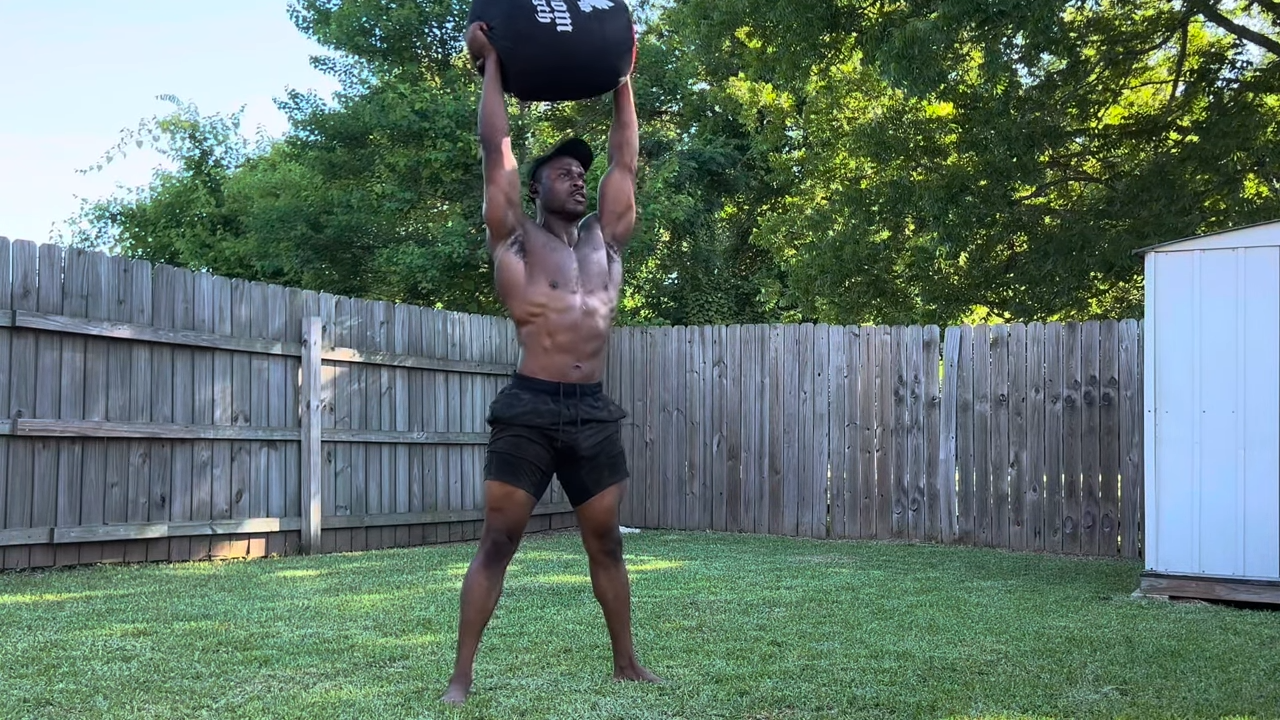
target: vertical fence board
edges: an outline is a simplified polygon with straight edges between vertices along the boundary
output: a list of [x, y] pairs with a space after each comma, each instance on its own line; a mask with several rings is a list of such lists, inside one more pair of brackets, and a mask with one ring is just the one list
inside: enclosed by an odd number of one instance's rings
[[637, 473], [636, 429], [637, 411], [633, 390], [636, 367], [634, 360], [632, 339], [634, 334], [632, 328], [624, 327], [615, 330], [613, 340], [617, 361], [615, 379], [615, 401], [629, 414], [622, 422], [621, 437], [630, 477], [625, 495], [621, 504], [620, 519], [623, 524], [629, 526], [637, 525], [635, 514], [635, 500], [642, 485], [642, 479]]
[[974, 427], [973, 438], [974, 460], [974, 512], [975, 544], [982, 546], [993, 546], [995, 529], [992, 524], [993, 512], [991, 458], [992, 418], [995, 405], [992, 389], [992, 328], [987, 325], [978, 325], [974, 332]]
[[878, 501], [877, 468], [880, 426], [877, 420], [878, 330], [872, 324], [859, 327], [858, 347], [859, 357], [858, 373], [859, 413], [859, 453], [858, 538], [866, 539], [877, 536], [877, 505]]
[[[214, 442], [206, 440], [193, 443], [191, 520], [196, 521], [209, 521], [213, 519], [214, 490], [213, 464]], [[214, 399], [217, 391], [214, 384], [214, 350], [197, 349], [192, 352], [192, 421], [199, 425], [214, 425]], [[198, 332], [212, 334], [215, 330], [214, 277], [207, 273], [197, 273], [193, 276], [191, 328]], [[195, 537], [190, 540], [190, 556], [192, 560], [203, 560], [209, 557], [211, 546], [209, 537]]]
[[[736, 511], [732, 504], [736, 501], [731, 497], [729, 501], [730, 532], [754, 533], [757, 500], [755, 472], [756, 444], [754, 432], [758, 411], [754, 403], [755, 385], [755, 370], [759, 364], [756, 358], [755, 326], [743, 323], [739, 330], [739, 353], [733, 366], [736, 377], [730, 377], [731, 391], [735, 393], [736, 410], [731, 406], [729, 421], [735, 424], [739, 447], [739, 478], [737, 482]], [[739, 387], [731, 388], [735, 381]]]
[[[260, 441], [253, 444], [252, 457], [253, 475], [251, 483], [250, 517], [269, 517], [269, 502], [271, 487], [270, 442]], [[270, 424], [269, 388], [270, 384], [270, 357], [255, 353], [251, 357], [251, 426], [267, 428]], [[265, 283], [255, 282], [250, 284], [250, 337], [266, 340], [268, 333], [268, 289]]]
[[812, 537], [827, 538], [830, 507], [829, 493], [830, 487], [830, 441], [829, 416], [831, 405], [830, 392], [831, 380], [829, 376], [830, 340], [830, 327], [820, 323], [814, 327], [815, 348], [812, 397], [813, 413], [812, 467], [811, 472], [814, 502], [813, 506]]
[[[211, 515], [214, 520], [224, 520], [233, 518], [233, 501], [234, 485], [232, 474], [234, 448], [232, 443], [220, 442], [213, 446], [211, 464], [212, 483], [211, 500]], [[214, 424], [224, 426], [236, 424], [234, 412], [233, 373], [233, 353], [219, 350], [213, 353], [212, 362], [213, 401], [212, 406]], [[232, 336], [232, 298], [231, 281], [224, 277], [214, 277], [212, 283], [212, 313], [213, 331], [219, 335]], [[209, 556], [213, 557], [226, 546], [218, 539], [210, 538]]]
[[1026, 353], [1027, 383], [1027, 484], [1024, 489], [1025, 527], [1026, 549], [1041, 551], [1045, 550], [1044, 521], [1045, 452], [1045, 424], [1046, 398], [1045, 394], [1044, 327], [1042, 323], [1030, 323], [1027, 327]]
[[1081, 459], [1082, 463], [1081, 482], [1081, 552], [1088, 555], [1097, 555], [1099, 546], [1099, 525], [1100, 507], [1099, 480], [1101, 472], [1100, 439], [1100, 372], [1099, 356], [1100, 326], [1097, 321], [1090, 321], [1084, 324], [1082, 335], [1082, 374], [1084, 385], [1081, 395], [1084, 418], [1081, 431]]
[[[37, 358], [37, 332], [16, 328], [11, 332], [8, 381], [9, 417], [16, 420], [35, 417]], [[8, 481], [5, 502], [5, 529], [17, 529], [30, 527], [34, 491], [35, 445], [29, 438], [16, 438], [10, 441], [7, 474]], [[38, 301], [38, 246], [28, 241], [14, 241], [11, 246], [12, 266], [11, 307], [15, 310], [36, 310]], [[31, 562], [31, 548], [26, 546], [4, 548], [4, 569], [28, 568]]]
[[794, 478], [792, 482], [796, 484], [797, 506], [796, 535], [809, 538], [813, 533], [813, 507], [816, 503], [813, 493], [814, 488], [813, 477], [817, 470], [813, 468], [814, 424], [814, 384], [813, 379], [816, 351], [813, 324], [804, 323], [798, 329], [798, 355], [796, 385], [797, 401], [795, 408], [797, 423], [797, 431], [793, 437], [793, 456], [795, 460]]
[[[52, 438], [32, 438], [34, 471], [30, 521], [32, 527], [47, 527], [56, 525], [59, 481], [59, 441]], [[35, 335], [35, 418], [55, 418], [59, 416], [64, 379], [62, 364], [62, 338], [61, 334], [40, 332]], [[63, 301], [63, 274], [64, 254], [62, 246], [50, 242], [39, 246], [37, 284], [35, 289], [37, 309], [41, 312], [61, 314]], [[31, 547], [30, 563], [32, 567], [49, 567], [56, 563], [56, 552], [54, 546], [43, 544]]]
[[990, 405], [992, 413], [990, 426], [989, 464], [991, 489], [988, 508], [989, 526], [988, 544], [997, 547], [1009, 547], [1009, 395], [1009, 325], [998, 324], [991, 327]]
[[755, 494], [754, 533], [768, 533], [772, 490], [769, 480], [769, 446], [770, 426], [769, 397], [770, 393], [769, 360], [770, 327], [766, 324], [753, 325], [755, 344], [752, 350], [756, 363], [752, 381], [756, 391], [751, 399], [757, 417], [752, 418], [755, 453], [753, 460], [755, 467], [753, 475], [759, 487]]
[[743, 463], [741, 414], [742, 410], [742, 327], [734, 324], [724, 330], [725, 346], [722, 351], [724, 362], [721, 385], [724, 395], [721, 411], [722, 425], [725, 436], [725, 488], [723, 498], [718, 500], [717, 509], [724, 520], [718, 524], [721, 530], [732, 532], [740, 532], [742, 524], [742, 471]]
[[[784, 401], [782, 410], [784, 487], [783, 525], [785, 535], [794, 536], [799, 534], [799, 508], [802, 481], [800, 449], [802, 426], [800, 412], [801, 397], [800, 374], [804, 359], [809, 356], [812, 347], [803, 345], [801, 338], [801, 327], [793, 325], [783, 326]], [[795, 349], [789, 353], [786, 349]]]
[[[425, 512], [428, 506], [427, 499], [430, 488], [427, 483], [428, 474], [425, 467], [425, 447], [415, 444], [408, 451], [410, 492], [409, 511], [415, 513]], [[424, 396], [425, 374], [422, 370], [411, 370], [408, 376], [407, 400], [408, 404], [408, 429], [412, 432], [423, 432], [427, 429], [424, 420]], [[424, 355], [422, 317], [424, 310], [418, 307], [405, 307], [406, 319], [406, 353], [420, 357]], [[414, 525], [409, 532], [411, 546], [420, 546], [426, 542], [426, 531], [423, 525]], [[500, 349], [505, 356], [505, 348]]]
[[[160, 501], [161, 490], [169, 479], [167, 446], [144, 440], [130, 441], [129, 466], [129, 481], [125, 489], [125, 518], [131, 522], [146, 522], [150, 516], [151, 506], [164, 504]], [[144, 343], [132, 342], [129, 348], [132, 385], [129, 401], [131, 419], [140, 422], [150, 422], [171, 416], [171, 401], [155, 397], [157, 389], [170, 388], [171, 370], [160, 381], [156, 380], [153, 366], [157, 356], [153, 348]], [[148, 262], [136, 260], [131, 262], [129, 295], [130, 321], [137, 324], [153, 325], [153, 266]], [[149, 557], [160, 560], [158, 543], [132, 541], [124, 544], [124, 560], [128, 562], [146, 561]], [[152, 468], [157, 463], [164, 472], [160, 474]], [[155, 555], [149, 553], [149, 547], [155, 547]], [[170, 353], [160, 358], [172, 357]]]
[[[288, 487], [296, 481], [286, 476], [286, 450], [285, 443], [274, 441], [268, 444], [268, 471], [270, 475], [268, 486], [267, 511], [269, 516], [282, 518], [287, 516]], [[286, 405], [290, 397], [288, 375], [289, 359], [284, 356], [271, 356], [268, 360], [269, 391], [268, 420], [270, 426], [277, 428], [288, 427]], [[267, 306], [269, 310], [266, 332], [269, 339], [284, 342], [290, 334], [285, 331], [289, 308], [287, 289], [279, 285], [272, 285], [267, 288]], [[268, 537], [267, 554], [284, 554], [284, 534], [277, 533]], [[327, 408], [323, 394], [319, 402], [322, 418]], [[321, 463], [321, 478], [323, 478], [323, 457]]]
[[1064, 467], [1063, 461], [1064, 443], [1065, 359], [1063, 353], [1064, 346], [1063, 327], [1058, 324], [1046, 325], [1044, 343], [1045, 367], [1045, 472], [1043, 534], [1045, 550], [1051, 552], [1059, 552], [1063, 549]]
[[910, 411], [909, 348], [908, 327], [894, 326], [891, 330], [891, 374], [893, 407], [892, 412], [892, 482], [891, 486], [892, 506], [891, 521], [892, 537], [905, 540], [909, 536], [908, 519], [910, 456]]
[[926, 452], [925, 407], [926, 392], [924, 384], [923, 329], [919, 326], [911, 326], [906, 330], [908, 422], [909, 432], [908, 451], [907, 536], [910, 540], [919, 542], [925, 539], [927, 505], [925, 485], [925, 458]]
[[896, 355], [892, 329], [887, 326], [879, 326], [877, 333], [878, 374], [877, 379], [878, 405], [876, 481], [876, 539], [887, 539], [894, 536], [895, 452], [896, 441], [895, 398], [897, 394], [894, 364]]
[[[102, 439], [84, 440], [79, 515], [79, 524], [95, 525], [103, 523], [106, 488], [106, 441]], [[106, 421], [109, 375], [109, 341], [90, 336], [84, 342], [84, 420]], [[84, 316], [96, 320], [109, 320], [112, 295], [114, 259], [102, 253], [88, 253], [86, 274], [87, 294]], [[8, 243], [0, 243], [0, 305], [8, 306]], [[102, 544], [83, 544], [79, 550], [79, 563], [97, 563], [102, 557]], [[8, 363], [8, 330], [0, 330], [0, 363]], [[0, 383], [0, 403], [7, 405], [7, 384]], [[6, 440], [0, 438], [0, 467], [4, 466]], [[4, 481], [0, 478], [0, 506], [3, 506]], [[0, 523], [4, 515], [0, 511]]]
[[[334, 512], [338, 515], [356, 515], [356, 496], [364, 497], [364, 488], [355, 487], [365, 478], [365, 454], [356, 457], [355, 443], [344, 442], [331, 444], [329, 450], [333, 454], [334, 474]], [[358, 380], [362, 378], [355, 365], [335, 364], [333, 372], [334, 428], [347, 430], [365, 427], [365, 392]], [[333, 313], [333, 344], [340, 347], [352, 347], [356, 324], [355, 308], [348, 297], [335, 297]], [[334, 548], [339, 552], [349, 551], [353, 546], [353, 529], [334, 530], [333, 537]], [[328, 297], [322, 297], [320, 304], [321, 314], [328, 303]], [[320, 544], [324, 547], [326, 533], [321, 533]], [[324, 377], [324, 370], [321, 370], [321, 383]]]
[[[387, 512], [386, 495], [386, 455], [383, 444], [369, 442], [365, 447], [365, 481], [366, 513], [381, 514]], [[383, 408], [387, 377], [382, 366], [364, 365], [366, 383], [364, 389], [365, 428], [376, 431], [386, 430]], [[382, 351], [383, 331], [385, 324], [383, 303], [366, 299], [361, 304], [364, 322], [361, 350]], [[460, 388], [461, 378], [455, 375], [450, 378], [450, 406], [451, 433], [460, 431], [462, 397]], [[365, 548], [371, 550], [384, 548], [382, 526], [365, 529]], [[452, 458], [451, 476], [460, 492], [462, 481], [457, 448], [451, 448], [454, 452]], [[450, 336], [452, 342], [457, 334], [456, 319], [451, 313]], [[450, 358], [457, 359], [457, 352], [451, 352]], [[463, 509], [465, 505], [460, 504], [456, 509]]]
[[1029, 483], [1028, 408], [1027, 328], [1024, 324], [1016, 323], [1009, 326], [1008, 365], [1009, 388], [1008, 451], [1008, 536], [1007, 547], [1019, 550], [1025, 549], [1028, 544], [1026, 502], [1026, 494]]
[[1083, 417], [1082, 400], [1082, 326], [1078, 323], [1072, 322], [1067, 324], [1063, 331], [1064, 376], [1063, 383], [1063, 509], [1062, 519], [1063, 551], [1078, 554], [1081, 550], [1081, 530], [1082, 504], [1081, 492], [1082, 458], [1081, 438]]
[[647, 328], [633, 328], [630, 334], [630, 344], [633, 360], [632, 390], [633, 406], [636, 410], [633, 445], [635, 456], [633, 472], [639, 481], [634, 484], [635, 491], [632, 521], [636, 526], [649, 527], [647, 515], [648, 500], [653, 484], [650, 461], [654, 449], [649, 418], [652, 404], [651, 364], [654, 360], [650, 352], [650, 339], [651, 331]]
[[769, 346], [768, 350], [769, 372], [768, 463], [769, 511], [769, 533], [775, 535], [786, 535], [787, 521], [786, 503], [788, 496], [785, 490], [784, 483], [789, 471], [786, 464], [785, 441], [785, 408], [787, 401], [787, 366], [784, 353], [784, 326], [772, 323], [769, 327]]
[[[193, 514], [195, 442], [190, 440], [180, 440], [172, 443], [172, 469], [171, 496], [169, 506], [169, 519], [180, 522], [191, 521]], [[195, 423], [195, 352], [189, 347], [176, 346], [173, 352], [172, 404], [174, 423], [189, 424]], [[194, 307], [195, 275], [190, 270], [180, 269], [173, 274], [173, 321], [176, 327], [187, 330], [194, 330]], [[187, 537], [169, 539], [168, 556], [171, 562], [181, 562], [191, 559], [192, 539]], [[273, 398], [283, 393], [283, 385], [272, 387], [270, 392]]]
[[711, 358], [711, 349], [702, 347], [700, 327], [677, 326], [670, 329], [672, 369], [668, 376], [675, 384], [672, 417], [672, 451], [668, 457], [674, 466], [671, 470], [674, 485], [669, 488], [668, 504], [671, 509], [671, 527], [678, 529], [710, 529], [700, 527], [702, 491], [694, 488], [703, 478], [691, 469], [693, 465], [709, 469], [705, 462], [699, 462], [702, 445], [699, 433], [707, 429], [698, 414], [711, 385], [708, 369]]
[[704, 460], [707, 479], [703, 486], [707, 491], [702, 496], [699, 510], [700, 528], [714, 528], [714, 517], [719, 495], [723, 494], [725, 483], [724, 436], [723, 430], [724, 368], [724, 347], [723, 328], [703, 325], [699, 328], [703, 341], [707, 382], [704, 389], [702, 413], [707, 440], [707, 454]]
[[1143, 388], [1138, 377], [1143, 360], [1140, 350], [1138, 321], [1126, 320], [1121, 323], [1118, 353], [1120, 370], [1119, 452], [1121, 461], [1119, 529], [1122, 557], [1139, 558], [1139, 520], [1141, 516], [1142, 474], [1141, 456], [1143, 423], [1142, 408]]
[[[464, 448], [452, 445], [449, 449], [449, 469], [451, 485], [451, 495], [455, 501], [453, 509], [473, 509], [474, 498], [466, 478], [463, 477], [464, 459]], [[449, 432], [463, 432], [464, 379], [455, 373], [449, 373], [448, 384], [450, 400], [449, 404], [448, 423]], [[454, 360], [462, 360], [467, 329], [459, 313], [451, 312], [447, 316], [446, 326], [447, 330], [449, 359]], [[451, 542], [462, 541], [465, 536], [464, 523], [450, 523], [449, 536]]]
[[974, 340], [974, 327], [964, 324], [960, 329], [957, 368], [956, 430], [957, 496], [956, 506], [957, 520], [957, 542], [969, 545], [977, 544], [976, 497], [975, 493], [976, 473], [976, 414], [975, 396], [976, 346]]
[[844, 350], [841, 366], [845, 374], [844, 385], [846, 419], [845, 423], [844, 458], [847, 482], [845, 492], [845, 522], [842, 533], [844, 537], [859, 537], [861, 533], [861, 514], [860, 510], [863, 478], [862, 467], [862, 425], [864, 421], [861, 412], [862, 399], [859, 378], [861, 371], [861, 331], [857, 326], [843, 327], [841, 333]]
[[[443, 431], [446, 425], [445, 405], [447, 401], [444, 373], [429, 371], [425, 384], [427, 403], [424, 418], [432, 431]], [[435, 496], [432, 509], [441, 511], [449, 509], [449, 482], [447, 474], [447, 463], [445, 447], [432, 447], [427, 451], [425, 461], [428, 465], [432, 479], [432, 486]], [[447, 353], [445, 339], [442, 334], [440, 324], [443, 313], [429, 309], [424, 318], [424, 353], [429, 357], [445, 357]], [[427, 539], [432, 542], [444, 542], [448, 540], [448, 525], [440, 524], [427, 529]]]
[[313, 316], [304, 319], [302, 373], [302, 388], [303, 414], [300, 431], [301, 444], [301, 551], [307, 554], [318, 552], [321, 546], [323, 451], [321, 434], [323, 426], [323, 392], [321, 352], [323, 345], [324, 326], [321, 317]]
[[[253, 445], [246, 441], [235, 441], [232, 445], [231, 470], [231, 497], [232, 517], [237, 520], [252, 517], [252, 461]], [[251, 402], [252, 360], [248, 353], [237, 352], [231, 355], [232, 375], [232, 423], [236, 426], [249, 426], [252, 422]], [[234, 278], [231, 282], [231, 331], [235, 337], [250, 337], [250, 287], [248, 282]]]
[[730, 364], [730, 328], [719, 325], [714, 331], [712, 344], [716, 361], [716, 388], [716, 403], [712, 408], [718, 438], [716, 444], [716, 481], [717, 491], [713, 498], [714, 502], [712, 509], [712, 527], [722, 532], [728, 528], [728, 496], [730, 496], [730, 469], [733, 462], [733, 447], [737, 443], [730, 441], [730, 425], [728, 415], [730, 404], [730, 384], [728, 384], [728, 364]]
[[[135, 443], [140, 466], [149, 464], [149, 472], [141, 475], [139, 482], [149, 488], [149, 499], [146, 495], [130, 498], [130, 522], [164, 522], [170, 519], [174, 477], [174, 441], [163, 439]], [[149, 323], [158, 328], [171, 329], [176, 326], [176, 294], [178, 268], [161, 264], [152, 269], [149, 298], [140, 301], [137, 291], [146, 292], [141, 283], [142, 273], [134, 272], [135, 293], [134, 306], [136, 323]], [[137, 347], [150, 355], [150, 422], [174, 423], [174, 345], [137, 343]], [[166, 559], [171, 545], [166, 538], [146, 541], [145, 559], [153, 561]], [[265, 388], [259, 393], [265, 402]], [[144, 319], [139, 311], [149, 315]], [[147, 409], [139, 407], [145, 415]]]
[[[56, 525], [60, 527], [74, 527], [80, 524], [80, 514], [82, 503], [82, 485], [86, 473], [84, 462], [86, 441], [78, 439], [60, 442], [57, 489]], [[85, 418], [86, 364], [86, 337], [69, 335], [62, 338], [61, 357], [61, 390], [58, 417], [65, 420], [80, 420]], [[89, 281], [89, 254], [82, 249], [68, 248], [65, 254], [62, 290], [62, 314], [83, 319], [88, 313]], [[77, 564], [80, 560], [80, 545], [57, 546], [55, 553], [55, 564], [61, 566]], [[7, 357], [0, 363], [9, 361]], [[0, 493], [4, 484], [0, 483]]]
[[[319, 293], [290, 287], [286, 294], [285, 338], [290, 342], [301, 344], [303, 337], [303, 318], [320, 317], [322, 326], [322, 342], [333, 343], [333, 315], [331, 303], [327, 312], [321, 313]], [[290, 442], [283, 445], [285, 461], [285, 514], [289, 517], [302, 517], [302, 444]], [[304, 403], [302, 397], [302, 358], [289, 356], [286, 360], [285, 406], [287, 426], [301, 430]], [[323, 513], [326, 497], [331, 506], [335, 494], [333, 448], [322, 446], [321, 496]], [[333, 427], [335, 413], [332, 382], [326, 383], [323, 364], [321, 378], [322, 408], [322, 427]], [[300, 553], [301, 535], [286, 534], [284, 540], [284, 552], [290, 555]], [[322, 532], [321, 539], [321, 552], [332, 552], [334, 545], [331, 533], [327, 546]]]
[[828, 535], [833, 538], [846, 537], [848, 494], [850, 479], [846, 454], [849, 445], [847, 441], [850, 420], [856, 414], [847, 404], [846, 328], [836, 325], [826, 327], [828, 342], [828, 353], [826, 374], [829, 388], [829, 410], [827, 418], [828, 435], [827, 452], [829, 458], [830, 476], [828, 484], [829, 500], [829, 524]]
[[660, 514], [663, 500], [661, 493], [665, 487], [663, 480], [661, 457], [663, 450], [662, 418], [665, 388], [663, 377], [667, 364], [662, 328], [645, 329], [648, 369], [646, 431], [646, 442], [648, 449], [646, 460], [646, 470], [649, 480], [649, 491], [645, 499], [645, 527], [662, 527]]
[[[394, 448], [395, 462], [394, 492], [396, 513], [409, 513], [413, 494], [412, 468], [410, 464], [410, 446], [398, 443]], [[392, 379], [394, 391], [392, 402], [394, 417], [394, 430], [407, 433], [410, 429], [410, 371], [406, 368], [395, 368]], [[392, 304], [391, 352], [404, 355], [409, 353], [410, 333], [410, 308], [402, 304]], [[470, 432], [482, 432], [484, 417], [480, 410], [488, 393], [477, 393], [472, 397], [473, 417]], [[410, 532], [408, 526], [400, 526], [395, 530], [395, 542], [398, 547], [409, 546]], [[473, 485], [479, 485], [479, 476], [483, 474], [483, 466], [473, 458], [471, 472]], [[481, 335], [481, 342], [489, 342], [488, 332]], [[478, 323], [486, 319], [476, 316], [472, 320]], [[484, 493], [478, 492], [477, 497], [482, 499]]]
[[925, 466], [921, 481], [924, 485], [925, 532], [923, 539], [929, 542], [941, 542], [942, 535], [941, 489], [938, 482], [938, 470], [940, 463], [938, 448], [942, 445], [941, 430], [940, 343], [940, 329], [935, 325], [925, 327], [922, 347], [924, 380], [923, 405], [925, 434], [923, 450]]
[[943, 348], [939, 426], [939, 444], [935, 465], [937, 472], [934, 480], [939, 502], [939, 540], [945, 544], [958, 541], [958, 530], [956, 522], [956, 483], [958, 447], [957, 411], [959, 388], [958, 373], [961, 345], [961, 327], [948, 327], [943, 338]]
[[1119, 446], [1119, 371], [1118, 363], [1119, 327], [1117, 321], [1109, 320], [1101, 323], [1099, 347], [1099, 391], [1098, 400], [1100, 419], [1099, 425], [1100, 475], [1098, 526], [1099, 540], [1097, 553], [1107, 556], [1119, 556], [1121, 552], [1118, 530], [1119, 511], [1120, 453]]

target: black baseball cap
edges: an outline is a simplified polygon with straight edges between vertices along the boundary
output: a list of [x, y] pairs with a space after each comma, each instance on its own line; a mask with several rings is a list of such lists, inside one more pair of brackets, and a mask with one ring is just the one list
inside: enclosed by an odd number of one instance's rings
[[568, 157], [577, 161], [582, 167], [584, 171], [589, 171], [594, 159], [594, 155], [589, 145], [583, 139], [572, 137], [561, 142], [548, 152], [534, 160], [529, 170], [528, 179], [532, 183], [539, 169], [552, 159], [559, 157]]

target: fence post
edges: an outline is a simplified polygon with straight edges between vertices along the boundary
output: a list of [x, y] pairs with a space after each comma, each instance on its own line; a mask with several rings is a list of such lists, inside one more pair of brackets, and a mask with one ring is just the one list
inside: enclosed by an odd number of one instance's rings
[[302, 386], [301, 390], [304, 411], [301, 418], [301, 508], [302, 516], [301, 549], [303, 554], [312, 554], [319, 551], [321, 542], [321, 507], [322, 439], [321, 433], [322, 403], [321, 381], [322, 323], [320, 316], [303, 319]]

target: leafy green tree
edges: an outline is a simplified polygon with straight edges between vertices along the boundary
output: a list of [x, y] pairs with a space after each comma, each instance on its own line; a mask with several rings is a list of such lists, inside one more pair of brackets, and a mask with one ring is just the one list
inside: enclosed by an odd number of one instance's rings
[[785, 203], [764, 209], [758, 240], [788, 267], [788, 288], [807, 315], [839, 321], [954, 321], [973, 318], [1039, 319], [1132, 315], [1141, 311], [1141, 270], [1131, 251], [1148, 244], [1279, 215], [1277, 160], [1278, 3], [1263, 0], [1231, 4], [1206, 0], [1033, 1], [913, 0], [853, 4], [842, 0], [799, 0], [795, 2], [685, 0], [674, 7], [667, 20], [683, 28], [712, 82], [735, 86], [734, 114], [761, 119], [755, 132], [775, 149], [777, 182], [794, 186]]
[[[292, 127], [281, 141], [250, 146], [238, 135], [238, 117], [202, 117], [189, 105], [147, 124], [150, 140], [175, 162], [177, 171], [159, 173], [150, 186], [92, 205], [81, 214], [77, 243], [104, 246], [147, 259], [333, 292], [481, 312], [497, 312], [483, 240], [481, 179], [476, 129], [477, 77], [461, 54], [467, 6], [440, 0], [388, 3], [377, 0], [301, 0], [290, 7], [295, 25], [334, 53], [315, 62], [342, 83], [332, 104], [312, 95], [292, 93], [280, 103]], [[750, 243], [756, 215], [741, 209], [758, 190], [750, 179], [753, 147], [748, 132], [731, 118], [717, 114], [707, 88], [694, 88], [687, 79], [698, 74], [676, 34], [643, 2], [635, 10], [643, 25], [636, 81], [638, 112], [643, 127], [638, 236], [631, 246], [622, 309], [624, 322], [703, 323], [765, 319], [771, 303], [759, 290], [762, 276], [779, 282], [771, 256]], [[511, 104], [513, 143], [523, 163], [568, 133], [579, 134], [603, 149], [610, 113], [607, 97], [579, 103]], [[604, 163], [594, 168], [590, 182], [598, 182]]]
[[[1280, 5], [1271, 0], [1230, 3], [1207, 0], [996, 0], [792, 0], [642, 0], [632, 5], [641, 27], [635, 83], [641, 142], [637, 235], [628, 253], [622, 322], [687, 324], [807, 320], [885, 323], [1052, 319], [1135, 315], [1141, 308], [1141, 268], [1131, 250], [1146, 244], [1280, 215], [1277, 36]], [[204, 117], [186, 105], [124, 137], [123, 146], [152, 141], [178, 169], [158, 174], [150, 185], [85, 207], [75, 239], [158, 261], [340, 293], [483, 312], [497, 312], [483, 240], [480, 167], [475, 127], [478, 79], [461, 52], [467, 4], [442, 0], [295, 0], [289, 11], [297, 27], [332, 52], [315, 63], [342, 83], [333, 102], [294, 92], [281, 101], [292, 128], [279, 142], [249, 141], [239, 135], [238, 117]], [[607, 97], [579, 103], [510, 105], [515, 152], [522, 163], [569, 132], [602, 149], [610, 115]]]

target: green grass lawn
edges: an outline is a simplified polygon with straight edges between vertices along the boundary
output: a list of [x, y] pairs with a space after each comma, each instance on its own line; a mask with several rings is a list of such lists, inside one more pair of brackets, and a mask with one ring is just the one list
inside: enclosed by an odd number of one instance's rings
[[0, 716], [29, 718], [732, 718], [745, 719], [929, 717], [1280, 717], [1280, 613], [1132, 599], [1141, 565], [1131, 562], [1044, 557], [974, 549], [645, 531], [625, 538], [633, 585], [637, 645], [643, 662], [669, 682], [659, 687], [613, 683], [606, 636], [576, 532], [527, 538], [509, 573], [507, 589], [480, 651], [473, 700], [458, 712], [437, 705], [451, 667], [459, 583], [475, 544], [316, 557], [160, 566], [113, 566], [0, 576]]

